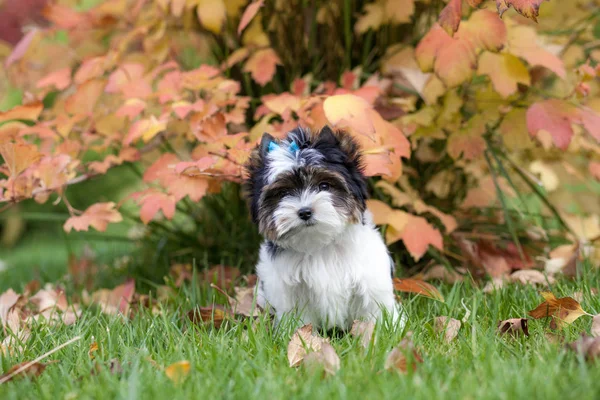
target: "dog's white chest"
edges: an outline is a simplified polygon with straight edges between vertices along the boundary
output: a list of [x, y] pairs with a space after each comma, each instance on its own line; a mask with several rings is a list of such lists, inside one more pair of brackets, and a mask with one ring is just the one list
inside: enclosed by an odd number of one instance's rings
[[262, 288], [261, 293], [265, 300], [274, 307], [278, 315], [294, 309], [298, 311], [305, 323], [311, 322], [320, 327], [349, 327], [354, 319], [365, 317], [370, 318], [375, 311], [379, 311], [377, 303], [382, 301], [382, 296], [393, 300], [390, 275], [390, 262], [387, 250], [378, 232], [371, 225], [353, 225], [335, 242], [312, 254], [302, 253], [286, 250], [274, 257], [263, 247], [257, 269]]

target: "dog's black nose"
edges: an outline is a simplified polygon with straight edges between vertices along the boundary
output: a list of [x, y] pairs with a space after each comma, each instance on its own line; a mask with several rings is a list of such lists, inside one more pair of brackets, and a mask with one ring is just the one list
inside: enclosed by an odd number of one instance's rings
[[303, 207], [305, 208], [301, 208], [298, 212], [298, 216], [301, 217], [299, 218], [305, 221], [309, 220], [312, 216], [312, 209], [308, 207]]

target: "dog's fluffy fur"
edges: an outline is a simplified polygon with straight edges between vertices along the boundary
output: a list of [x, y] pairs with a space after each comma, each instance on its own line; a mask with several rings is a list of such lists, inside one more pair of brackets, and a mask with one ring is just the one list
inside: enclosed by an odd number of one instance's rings
[[261, 306], [270, 305], [275, 312], [277, 321], [287, 312], [298, 312], [302, 323], [310, 323], [323, 329], [349, 329], [355, 319], [376, 320], [385, 310], [395, 322], [399, 322], [401, 311], [394, 298], [392, 279], [394, 267], [385, 245], [366, 208], [367, 187], [362, 171], [359, 147], [349, 134], [326, 127], [316, 134], [300, 127], [289, 133], [284, 140], [278, 141], [268, 134], [264, 135], [260, 145], [253, 151], [247, 166], [248, 176], [246, 190], [252, 217], [266, 241], [261, 246], [257, 268], [259, 282], [258, 301]]

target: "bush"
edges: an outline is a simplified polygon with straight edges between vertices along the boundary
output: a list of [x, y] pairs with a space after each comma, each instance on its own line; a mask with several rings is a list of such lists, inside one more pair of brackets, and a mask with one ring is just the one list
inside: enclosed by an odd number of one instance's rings
[[[209, 263], [238, 263], [251, 270], [258, 238], [245, 210], [238, 185], [243, 178], [243, 164], [264, 130], [280, 137], [299, 124], [316, 130], [326, 124], [351, 131], [363, 147], [373, 198], [368, 205], [400, 262], [418, 269], [432, 262], [454, 265], [463, 263], [474, 246], [479, 254], [488, 250], [526, 262], [568, 230], [576, 241], [594, 239], [595, 230], [581, 231], [578, 220], [550, 204], [548, 194], [556, 189], [556, 166], [566, 165], [589, 186], [599, 179], [600, 103], [597, 97], [599, 14], [594, 1], [550, 2], [530, 1], [433, 0], [305, 1], [161, 0], [109, 0], [83, 9], [66, 0], [48, 5], [43, 13], [49, 26], [28, 31], [5, 59], [1, 72], [7, 83], [1, 103], [6, 110], [0, 116], [0, 153], [3, 158], [0, 200], [8, 205], [31, 199], [42, 204], [55, 197], [71, 215], [64, 225], [65, 231], [105, 230], [109, 224], [127, 220], [147, 226], [138, 237], [157, 261], [194, 257]], [[89, 180], [100, 181], [109, 169], [126, 164], [139, 176], [139, 181], [127, 185], [131, 192], [116, 202], [90, 197], [85, 211], [72, 206], [66, 194], [70, 186]], [[587, 203], [581, 211], [596, 214], [599, 206]], [[483, 272], [494, 269], [484, 262]]]

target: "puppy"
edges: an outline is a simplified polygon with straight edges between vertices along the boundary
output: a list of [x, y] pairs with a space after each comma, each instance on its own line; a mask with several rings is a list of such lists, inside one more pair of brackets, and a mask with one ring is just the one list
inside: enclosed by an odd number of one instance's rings
[[326, 127], [316, 134], [300, 127], [292, 131], [280, 142], [265, 132], [260, 144], [253, 152], [246, 167], [248, 176], [245, 186], [252, 217], [265, 239], [260, 249], [259, 260], [256, 270], [259, 279], [258, 304], [264, 307], [268, 304], [274, 310], [277, 323], [287, 312], [297, 312], [302, 324], [310, 323], [321, 329], [349, 329], [355, 319], [375, 320], [385, 313], [395, 322], [403, 322], [400, 309], [395, 300], [392, 281], [394, 266], [386, 247], [366, 208], [367, 186], [362, 170], [360, 148], [348, 133]]

